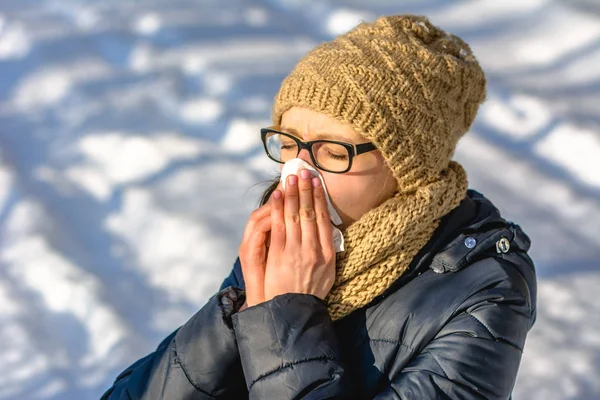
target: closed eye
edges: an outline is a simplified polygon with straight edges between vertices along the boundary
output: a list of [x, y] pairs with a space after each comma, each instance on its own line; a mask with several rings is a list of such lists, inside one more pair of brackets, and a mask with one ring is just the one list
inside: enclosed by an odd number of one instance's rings
[[328, 158], [329, 157], [336, 160], [346, 160], [347, 158], [347, 154], [341, 154], [333, 152], [329, 150], [325, 150], [327, 151]]

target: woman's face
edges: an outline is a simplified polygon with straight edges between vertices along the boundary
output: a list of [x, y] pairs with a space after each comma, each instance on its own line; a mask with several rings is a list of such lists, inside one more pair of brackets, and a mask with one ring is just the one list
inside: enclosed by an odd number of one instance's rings
[[[390, 170], [384, 162], [380, 152], [376, 150], [353, 157], [351, 170], [345, 173], [337, 174], [321, 171], [329, 195], [332, 203], [342, 220], [341, 229], [345, 229], [368, 211], [377, 206], [392, 196], [397, 191], [397, 184]], [[321, 139], [330, 139], [355, 144], [366, 143], [365, 139], [350, 126], [342, 123], [324, 114], [304, 108], [294, 107], [282, 114], [280, 130], [298, 137], [304, 141], [309, 141]], [[302, 150], [298, 157], [314, 166], [310, 156], [307, 150]]]

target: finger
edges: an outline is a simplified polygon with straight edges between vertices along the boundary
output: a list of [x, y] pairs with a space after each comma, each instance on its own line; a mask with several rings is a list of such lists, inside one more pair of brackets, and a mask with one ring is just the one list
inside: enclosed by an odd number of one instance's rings
[[250, 235], [254, 232], [254, 227], [256, 223], [267, 216], [269, 216], [271, 211], [271, 203], [267, 203], [254, 211], [251, 214], [248, 222], [243, 233], [242, 242], [249, 240]]
[[258, 269], [264, 269], [264, 263], [266, 256], [266, 242], [267, 236], [271, 228], [271, 217], [269, 215], [256, 223], [254, 233], [249, 237], [248, 241], [244, 242], [240, 247], [240, 253], [245, 263], [242, 264], [242, 271], [245, 276], [254, 276], [257, 274], [262, 274], [265, 272]]
[[280, 190], [283, 194], [284, 189], [283, 187], [283, 183], [280, 181], [276, 188], [276, 190]]
[[296, 175], [290, 175], [287, 182], [284, 200], [284, 211], [286, 234], [286, 245], [295, 244], [300, 245], [301, 236], [299, 212], [298, 205], [299, 207], [298, 178]]
[[270, 213], [259, 220], [253, 221], [250, 228], [247, 227], [245, 237], [240, 246], [240, 253], [246, 261], [264, 261], [264, 256], [260, 257], [259, 255], [266, 251], [266, 240], [271, 229], [271, 217]]
[[317, 234], [317, 228], [315, 218], [315, 214], [313, 202], [313, 189], [311, 181], [311, 175], [309, 171], [305, 169], [300, 171], [300, 178], [298, 183], [299, 197], [299, 211], [302, 243], [303, 247], [310, 248], [314, 248], [318, 247], [319, 241]]
[[242, 271], [246, 285], [247, 301], [252, 304], [262, 301], [264, 297], [265, 262], [267, 251], [265, 241], [271, 225], [271, 216], [268, 214], [253, 224], [253, 230], [246, 241], [242, 242], [239, 253]]
[[272, 201], [272, 197], [275, 190], [280, 190], [282, 192], [284, 191], [283, 186], [281, 181], [279, 181], [278, 185], [272, 191], [267, 202], [268, 203], [270, 203]]
[[317, 228], [319, 241], [323, 249], [334, 251], [333, 246], [333, 227], [331, 223], [324, 189], [319, 178], [313, 178], [312, 180], [314, 201], [315, 217]]
[[254, 225], [254, 231], [249, 238], [249, 242], [253, 247], [257, 247], [266, 244], [266, 240], [271, 229], [271, 217], [270, 213], [258, 221]]
[[274, 190], [271, 202], [272, 207], [270, 215], [271, 223], [270, 243], [269, 245], [270, 251], [282, 251], [286, 244], [286, 224], [284, 218], [284, 201], [282, 193], [280, 190]]

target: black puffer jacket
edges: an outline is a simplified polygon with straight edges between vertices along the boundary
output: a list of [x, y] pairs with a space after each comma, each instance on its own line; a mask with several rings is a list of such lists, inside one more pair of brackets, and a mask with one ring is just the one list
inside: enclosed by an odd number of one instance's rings
[[[310, 295], [286, 294], [228, 317], [230, 310], [236, 307], [231, 288], [215, 296], [181, 328], [163, 341], [155, 352], [135, 363], [121, 374], [102, 398], [109, 399], [286, 399], [363, 398], [392, 399], [508, 399], [513, 388], [526, 336], [535, 319], [536, 281], [533, 263], [527, 255], [529, 239], [518, 226], [505, 221], [494, 206], [477, 192], [470, 191], [460, 206], [447, 216], [432, 239], [415, 258], [409, 270], [383, 295], [367, 306], [333, 324], [322, 301]], [[222, 287], [243, 288], [244, 284], [238, 262]]]

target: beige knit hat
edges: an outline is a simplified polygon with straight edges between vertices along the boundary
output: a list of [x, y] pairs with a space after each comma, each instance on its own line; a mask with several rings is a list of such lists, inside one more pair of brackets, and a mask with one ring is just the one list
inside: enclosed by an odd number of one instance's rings
[[289, 76], [283, 82], [274, 102], [273, 123], [279, 125], [284, 112], [294, 106], [305, 107], [328, 115], [351, 126], [379, 148], [397, 180], [401, 191], [411, 191], [434, 180], [447, 168], [459, 138], [470, 128], [480, 104], [485, 99], [486, 83], [484, 74], [468, 45], [459, 38], [432, 25], [426, 17], [407, 15], [380, 17], [374, 23], [362, 23], [349, 32], [318, 46], [301, 59]]

